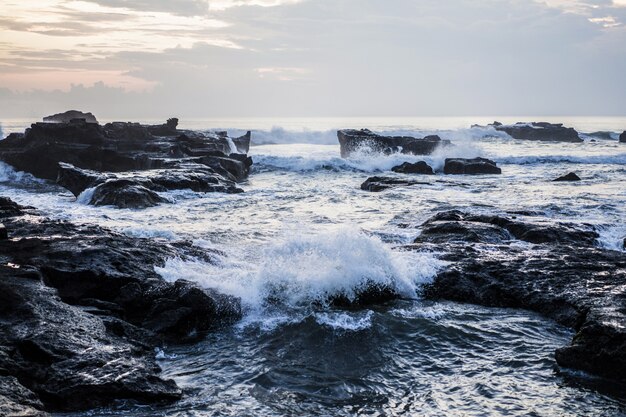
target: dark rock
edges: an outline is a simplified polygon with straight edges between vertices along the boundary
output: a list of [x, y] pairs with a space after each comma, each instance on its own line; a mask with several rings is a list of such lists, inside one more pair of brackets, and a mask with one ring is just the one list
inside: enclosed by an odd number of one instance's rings
[[131, 208], [138, 209], [157, 206], [158, 204], [168, 202], [168, 200], [160, 196], [155, 192], [132, 180], [124, 179], [111, 179], [97, 186], [94, 191], [90, 199], [89, 204], [96, 206], [115, 206], [119, 208]]
[[3, 240], [8, 239], [8, 232], [4, 224], [0, 223], [0, 240]]
[[552, 181], [559, 182], [577, 181], [581, 181], [581, 178], [576, 174], [572, 172], [569, 173], [554, 180]]
[[8, 417], [43, 417], [49, 415], [43, 411], [43, 405], [35, 394], [20, 384], [18, 380], [12, 376], [4, 376], [0, 375], [0, 415]]
[[92, 123], [97, 124], [98, 122], [96, 118], [93, 114], [89, 112], [87, 113], [75, 110], [70, 110], [63, 113], [60, 113], [45, 117], [43, 119], [44, 122], [53, 123], [69, 123], [75, 120], [83, 120], [88, 123]]
[[519, 123], [512, 125], [504, 125], [498, 122], [494, 122], [491, 126], [499, 131], [503, 131], [515, 139], [527, 140], [546, 141], [577, 142], [583, 142], [578, 133], [575, 129], [563, 127], [563, 124], [553, 124], [545, 122]]
[[[2, 408], [20, 404], [27, 412], [80, 410], [108, 405], [118, 400], [128, 399], [144, 403], [175, 401], [182, 395], [174, 381], [162, 379], [154, 355], [155, 346], [166, 341], [172, 343], [196, 340], [211, 329], [231, 323], [241, 317], [241, 307], [238, 299], [203, 289], [188, 281], [166, 282], [155, 271], [155, 266], [163, 266], [167, 259], [201, 255], [190, 244], [182, 243], [174, 245], [120, 235], [96, 226], [77, 226], [70, 223], [44, 219], [30, 215], [11, 215], [3, 220], [12, 230], [12, 240], [0, 240], [0, 403]], [[19, 206], [0, 200], [1, 205], [18, 210]], [[9, 397], [5, 404], [1, 396]]]
[[341, 151], [341, 156], [346, 159], [351, 153], [361, 149], [370, 149], [375, 152], [388, 154], [397, 152], [401, 152], [406, 154], [423, 155], [431, 154], [436, 149], [441, 146], [449, 145], [450, 141], [442, 140], [439, 136], [433, 135], [421, 139], [407, 136], [384, 136], [376, 134], [367, 129], [358, 130], [348, 129], [346, 130], [339, 130], [337, 133]]
[[[195, 132], [176, 129], [177, 123], [176, 119], [170, 119], [165, 125], [147, 126], [136, 123], [115, 122], [104, 125], [74, 119], [66, 123], [35, 123], [23, 134], [12, 134], [0, 142], [0, 159], [21, 171], [28, 172], [38, 177], [53, 180], [57, 178], [58, 162], [65, 162], [81, 168], [99, 171], [119, 172], [160, 168], [176, 159], [180, 161], [195, 158], [214, 165], [222, 165], [218, 158], [229, 156], [233, 142], [239, 153], [248, 153], [250, 138], [250, 132], [240, 138], [231, 139], [226, 136], [216, 134]], [[238, 169], [236, 176], [239, 180], [247, 175], [247, 169]]]
[[626, 131], [625, 131], [620, 135], [619, 139], [619, 142], [624, 143], [626, 143]]
[[[612, 379], [626, 381], [626, 300], [620, 289], [626, 284], [626, 253], [601, 249], [596, 246], [597, 234], [591, 226], [564, 224], [535, 220], [531, 223], [498, 216], [478, 215], [454, 211], [437, 214], [424, 224], [422, 233], [416, 240], [416, 249], [445, 252], [441, 258], [449, 263], [424, 290], [425, 297], [475, 303], [487, 306], [521, 308], [537, 311], [564, 325], [574, 328], [577, 333], [571, 345], [557, 350], [556, 359], [561, 366], [578, 369]], [[529, 246], [511, 244], [514, 238], [536, 244]]]
[[501, 169], [497, 167], [496, 162], [483, 158], [463, 159], [465, 158], [449, 158], [445, 160], [444, 171], [445, 174], [467, 175], [488, 174], [501, 174]]
[[398, 166], [393, 167], [392, 170], [393, 172], [410, 174], [416, 174], [435, 175], [432, 169], [427, 163], [423, 161], [418, 161], [420, 162], [412, 163], [406, 162]]
[[430, 185], [426, 182], [420, 182], [389, 177], [381, 177], [375, 176], [369, 178], [363, 183], [361, 185], [361, 189], [365, 191], [378, 192], [391, 188], [402, 186], [425, 185]]

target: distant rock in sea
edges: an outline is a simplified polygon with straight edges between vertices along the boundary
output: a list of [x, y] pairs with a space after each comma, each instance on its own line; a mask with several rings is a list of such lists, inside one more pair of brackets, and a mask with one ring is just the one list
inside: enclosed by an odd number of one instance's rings
[[427, 136], [423, 138], [418, 138], [407, 136], [385, 136], [377, 134], [367, 129], [356, 130], [352, 129], [338, 130], [337, 134], [340, 145], [341, 157], [346, 158], [350, 156], [353, 152], [361, 150], [368, 150], [379, 153], [388, 154], [399, 152], [401, 153], [417, 155], [429, 155], [436, 149], [441, 146], [449, 145], [450, 142], [442, 139], [436, 135]]
[[390, 177], [383, 177], [376, 176], [368, 178], [364, 183], [362, 183], [360, 188], [365, 191], [378, 192], [386, 190], [391, 188], [407, 186], [420, 185], [428, 185], [431, 183], [425, 182], [421, 182]]
[[471, 159], [459, 158], [449, 158], [445, 160], [444, 171], [445, 174], [462, 175], [494, 174], [501, 174], [501, 169], [497, 166], [496, 162], [485, 158], [475, 158]]
[[555, 182], [562, 182], [581, 181], [581, 179], [576, 173], [572, 172], [571, 172], [552, 181], [554, 181]]
[[527, 123], [521, 122], [511, 125], [505, 125], [497, 121], [487, 126], [493, 127], [495, 130], [504, 132], [515, 139], [526, 140], [565, 142], [583, 142], [578, 133], [575, 129], [564, 127], [563, 124], [555, 124], [544, 122], [535, 122]]
[[87, 113], [75, 110], [70, 110], [65, 112], [52, 115], [44, 117], [42, 121], [49, 123], [68, 123], [74, 120], [83, 120], [88, 123], [92, 123], [97, 124], [98, 122], [96, 118], [92, 113], [88, 112]]
[[406, 162], [398, 166], [393, 167], [392, 170], [393, 172], [409, 174], [417, 174], [434, 175], [433, 169], [427, 163], [423, 161], [418, 161], [420, 162], [412, 163]]
[[625, 131], [620, 135], [619, 140], [622, 143], [626, 143], [626, 131]]

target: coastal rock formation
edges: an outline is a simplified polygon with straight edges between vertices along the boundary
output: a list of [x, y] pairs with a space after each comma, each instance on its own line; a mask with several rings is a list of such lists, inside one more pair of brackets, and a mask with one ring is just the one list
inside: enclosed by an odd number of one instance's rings
[[[220, 167], [222, 174], [217, 173], [213, 168], [202, 164], [187, 163], [179, 164], [176, 168], [120, 173], [101, 173], [94, 171], [77, 168], [70, 164], [59, 163], [59, 173], [57, 179], [58, 184], [68, 189], [77, 197], [87, 189], [93, 188], [88, 203], [94, 205], [112, 205], [122, 208], [142, 208], [154, 206], [167, 200], [161, 197], [156, 193], [171, 190], [187, 189], [198, 192], [211, 192], [240, 193], [244, 191], [236, 187], [234, 181], [224, 176], [238, 177], [248, 168], [243, 161], [222, 157], [215, 160], [224, 163]], [[231, 162], [224, 164], [227, 160]]]
[[465, 158], [449, 158], [445, 160], [444, 170], [444, 174], [465, 175], [492, 174], [501, 174], [501, 169], [497, 167], [496, 162], [483, 158], [463, 159]]
[[188, 281], [165, 282], [153, 269], [173, 257], [203, 256], [209, 261], [208, 255], [195, 249], [188, 243], [169, 244], [124, 236], [96, 226], [83, 226], [41, 218], [33, 208], [22, 207], [7, 199], [0, 199], [0, 219], [6, 226], [10, 239], [0, 241], [0, 404], [0, 411], [14, 410], [25, 415], [43, 415], [43, 411], [72, 411], [107, 405], [117, 400], [128, 399], [144, 403], [173, 401], [181, 397], [181, 391], [173, 381], [161, 378], [153, 349], [165, 340], [173, 343], [198, 339], [207, 331], [235, 321], [242, 315], [239, 299], [203, 289]]
[[563, 176], [559, 177], [552, 181], [559, 182], [564, 182], [581, 181], [581, 179], [576, 173], [572, 172], [569, 173]]
[[180, 160], [196, 162], [211, 166], [220, 164], [219, 159], [234, 153], [245, 154], [249, 151], [250, 132], [239, 138], [229, 138], [224, 132], [212, 133], [202, 133], [176, 129], [177, 119], [171, 119], [163, 125], [147, 126], [136, 123], [116, 122], [107, 124], [103, 126], [80, 119], [73, 119], [66, 123], [35, 123], [22, 134], [11, 134], [0, 142], [0, 159], [18, 170], [28, 172], [40, 178], [53, 180], [57, 178], [58, 162], [64, 162], [86, 169], [115, 172], [164, 168]]
[[[626, 253], [601, 249], [596, 246], [597, 232], [589, 225], [573, 225], [535, 220], [525, 221], [498, 216], [469, 214], [458, 211], [451, 211], [437, 214], [422, 225], [422, 233], [415, 241], [414, 249], [444, 251], [443, 259], [449, 263], [424, 290], [425, 296], [432, 299], [442, 299], [480, 304], [485, 306], [523, 308], [536, 311], [574, 329], [577, 333], [571, 345], [556, 350], [556, 360], [561, 366], [581, 370], [615, 380], [626, 381], [626, 330], [623, 325], [626, 321], [626, 299], [622, 290], [626, 284]], [[515, 244], [516, 239], [533, 245]]]
[[363, 183], [362, 183], [360, 188], [365, 191], [375, 192], [379, 192], [391, 188], [403, 186], [424, 185], [429, 185], [430, 183], [426, 182], [422, 182], [400, 179], [399, 178], [374, 176], [369, 178]]
[[433, 135], [422, 138], [418, 138], [406, 136], [387, 136], [379, 135], [367, 129], [358, 130], [350, 129], [340, 130], [336, 133], [340, 144], [341, 158], [347, 158], [352, 153], [359, 150], [370, 150], [374, 152], [387, 154], [399, 152], [407, 154], [420, 155], [428, 155], [435, 151], [438, 147], [451, 144], [446, 140], [442, 140], [439, 136]]
[[392, 171], [397, 173], [416, 174], [434, 175], [433, 169], [427, 163], [423, 161], [418, 161], [420, 162], [412, 163], [406, 162], [398, 166], [393, 167]]
[[564, 127], [563, 124], [555, 124], [544, 122], [537, 122], [527, 123], [519, 122], [513, 125], [504, 125], [497, 121], [489, 125], [498, 131], [504, 132], [515, 139], [527, 140], [544, 141], [573, 142], [583, 142], [578, 133], [575, 129]]
[[626, 131], [625, 131], [620, 135], [619, 139], [619, 142], [624, 143], [626, 143]]
[[68, 111], [48, 116], [43, 118], [43, 121], [49, 123], [68, 123], [74, 120], [83, 120], [88, 123], [92, 123], [97, 124], [98, 122], [96, 118], [93, 114], [89, 112], [87, 113], [75, 110], [70, 110]]

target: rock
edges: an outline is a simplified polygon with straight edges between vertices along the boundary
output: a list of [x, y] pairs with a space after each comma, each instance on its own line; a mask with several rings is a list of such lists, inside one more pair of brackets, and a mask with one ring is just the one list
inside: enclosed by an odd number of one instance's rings
[[432, 169], [427, 163], [423, 161], [418, 161], [420, 162], [412, 163], [406, 162], [398, 166], [393, 167], [392, 170], [393, 172], [410, 174], [416, 174], [435, 175]]
[[520, 122], [513, 125], [504, 125], [498, 122], [494, 122], [491, 126], [495, 129], [506, 133], [515, 139], [527, 140], [546, 141], [575, 142], [583, 142], [578, 133], [575, 129], [563, 127], [563, 124], [553, 124], [545, 122], [540, 122], [524, 123]]
[[361, 185], [361, 189], [365, 191], [378, 192], [391, 188], [402, 186], [425, 185], [431, 184], [426, 182], [421, 182], [406, 180], [390, 177], [381, 177], [375, 176], [369, 178], [363, 183]]
[[127, 208], [140, 209], [149, 207], [153, 207], [161, 203], [169, 202], [168, 200], [160, 196], [155, 192], [135, 181], [126, 179], [111, 179], [97, 186], [93, 192], [90, 199], [89, 204], [96, 206], [114, 206], [120, 208]]
[[8, 232], [4, 224], [0, 223], [0, 240], [3, 240], [8, 239]]
[[[556, 350], [556, 359], [559, 365], [588, 372], [619, 381], [626, 382], [626, 300], [621, 289], [626, 285], [626, 253], [601, 249], [596, 246], [597, 233], [592, 226], [555, 223], [551, 221], [535, 219], [530, 222], [498, 216], [469, 214], [457, 211], [440, 213], [424, 223], [422, 233], [416, 240], [414, 249], [445, 252], [441, 259], [449, 263], [437, 275], [432, 283], [424, 287], [424, 295], [428, 298], [467, 302], [496, 307], [523, 308], [536, 311], [574, 329], [577, 333], [571, 345]], [[533, 243], [533, 246], [514, 244], [515, 239]]]
[[12, 231], [12, 240], [0, 240], [0, 388], [0, 410], [19, 404], [27, 412], [37, 416], [39, 411], [73, 411], [109, 405], [116, 401], [126, 399], [144, 403], [175, 401], [181, 397], [181, 391], [173, 381], [162, 378], [154, 356], [154, 348], [164, 342], [175, 343], [197, 340], [210, 330], [233, 322], [241, 317], [241, 307], [238, 299], [201, 288], [187, 281], [166, 282], [155, 271], [155, 266], [163, 266], [167, 259], [208, 256], [187, 243], [170, 244], [120, 235], [96, 226], [80, 226], [39, 217], [7, 199], [0, 199], [0, 217]]
[[445, 160], [444, 171], [445, 174], [467, 175], [488, 174], [501, 174], [501, 169], [497, 167], [496, 162], [483, 158], [463, 159], [465, 158], [448, 158]]
[[624, 143], [626, 143], [626, 131], [625, 131], [620, 135], [619, 139], [619, 142]]
[[[74, 119], [66, 123], [35, 123], [23, 134], [12, 134], [0, 142], [0, 159], [21, 171], [28, 172], [40, 178], [55, 180], [57, 176], [58, 162], [65, 162], [84, 169], [99, 171], [118, 172], [161, 168], [168, 164], [193, 159], [198, 163], [222, 165], [220, 158], [228, 157], [233, 143], [238, 153], [247, 153], [249, 148], [250, 134], [232, 139], [227, 136], [208, 133], [202, 133], [176, 129], [177, 123], [176, 119], [170, 119], [165, 125], [147, 126], [136, 123], [115, 122], [104, 125]], [[247, 169], [241, 167], [235, 176], [240, 179], [247, 175]], [[246, 163], [237, 159], [245, 167]]]
[[552, 181], [558, 182], [577, 181], [581, 181], [581, 178], [576, 174], [572, 172], [569, 173], [554, 180]]
[[73, 120], [83, 120], [88, 123], [92, 123], [97, 124], [98, 122], [95, 116], [91, 112], [85, 113], [80, 111], [74, 110], [70, 110], [63, 113], [60, 113], [49, 116], [43, 118], [43, 121], [49, 123], [69, 123]]
[[35, 394], [20, 384], [16, 378], [11, 376], [4, 376], [0, 375], [0, 415], [8, 417], [44, 417], [49, 415], [42, 411], [43, 405]]
[[401, 152], [406, 154], [423, 155], [431, 154], [434, 150], [441, 146], [449, 145], [451, 143], [435, 135], [425, 137], [421, 139], [407, 136], [384, 136], [376, 134], [367, 129], [358, 130], [348, 129], [346, 130], [339, 130], [337, 133], [341, 151], [341, 157], [345, 158], [349, 157], [351, 153], [361, 149], [369, 149], [375, 152], [388, 154], [397, 152]]

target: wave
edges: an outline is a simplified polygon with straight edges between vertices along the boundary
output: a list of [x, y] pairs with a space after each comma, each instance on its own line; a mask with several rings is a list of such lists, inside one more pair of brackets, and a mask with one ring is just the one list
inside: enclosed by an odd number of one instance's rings
[[614, 155], [595, 155], [585, 156], [563, 155], [529, 156], [515, 156], [498, 158], [494, 158], [498, 163], [507, 164], [523, 165], [546, 164], [564, 163], [579, 164], [612, 164], [621, 165], [626, 164], [626, 154], [618, 154]]
[[[360, 292], [374, 285], [390, 288], [402, 296], [408, 298], [417, 298], [420, 286], [425, 282], [429, 282], [443, 263], [430, 254], [410, 253], [394, 251], [377, 237], [368, 235], [355, 228], [344, 227], [334, 231], [285, 238], [265, 247], [256, 254], [243, 254], [219, 257], [214, 265], [198, 260], [169, 259], [163, 267], [155, 267], [156, 271], [167, 280], [190, 279], [207, 288], [213, 288], [224, 293], [241, 298], [246, 311], [255, 315], [263, 315], [276, 309], [301, 311], [310, 314], [312, 308], [329, 307], [332, 298], [341, 297], [354, 301]], [[318, 316], [317, 320], [328, 321], [342, 319], [334, 316]]]
[[626, 251], [625, 245], [626, 237], [626, 225], [617, 225], [615, 226], [602, 226], [598, 228], [599, 237], [598, 240], [599, 243], [602, 248], [611, 250], [620, 251]]
[[37, 178], [30, 174], [22, 171], [17, 171], [11, 166], [5, 163], [0, 161], [0, 183], [17, 184], [29, 184], [36, 183], [40, 184], [45, 182]]

